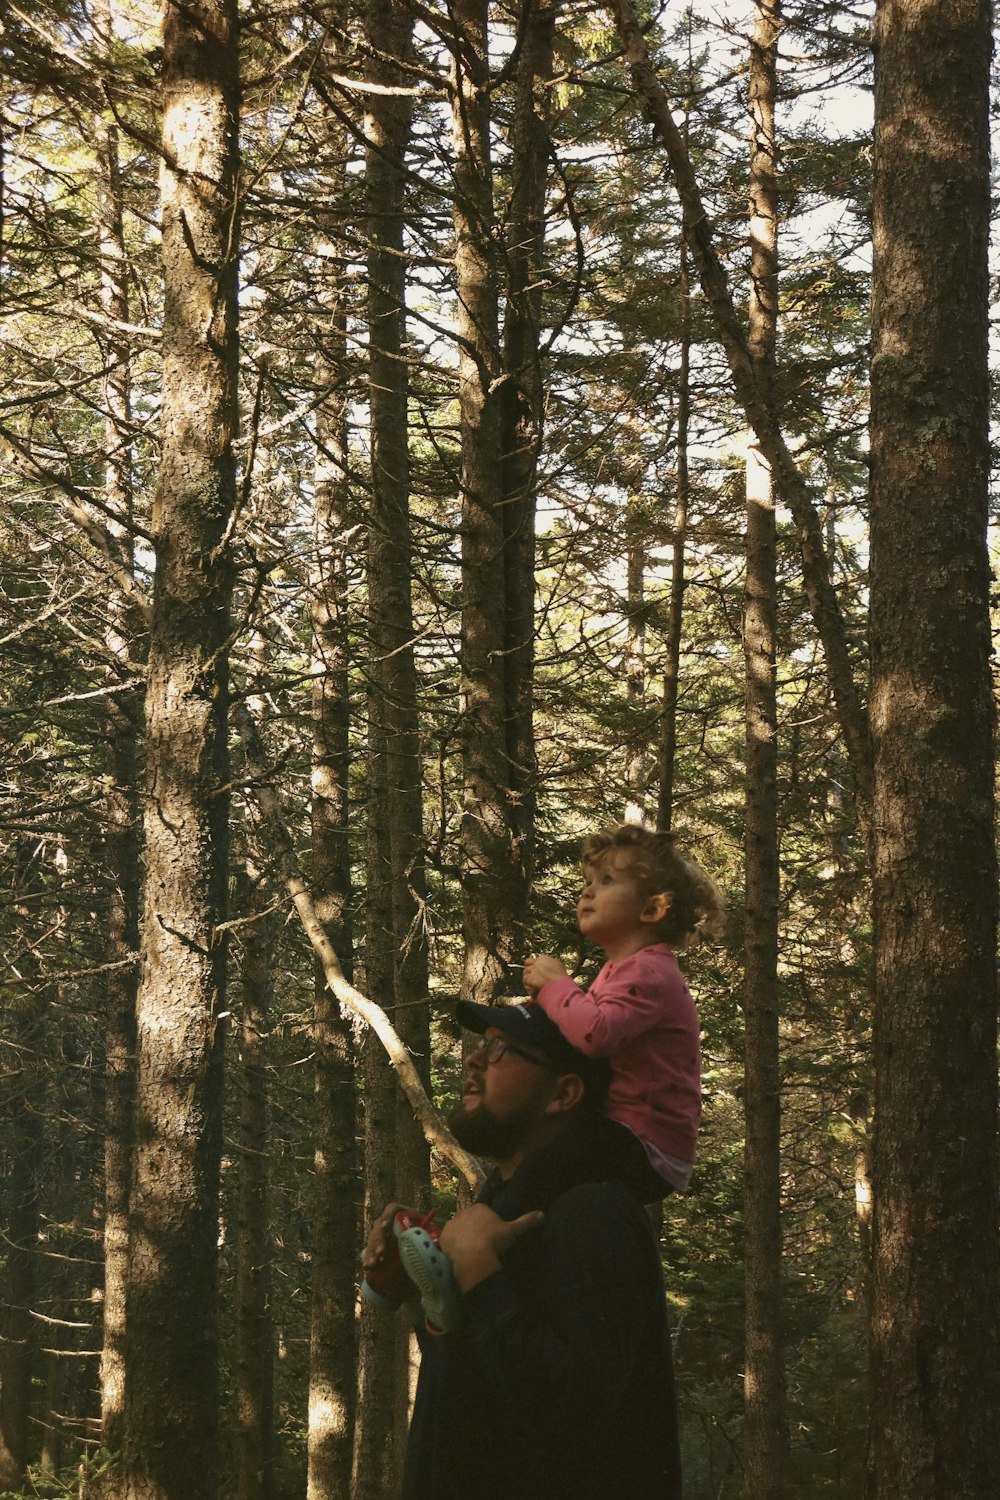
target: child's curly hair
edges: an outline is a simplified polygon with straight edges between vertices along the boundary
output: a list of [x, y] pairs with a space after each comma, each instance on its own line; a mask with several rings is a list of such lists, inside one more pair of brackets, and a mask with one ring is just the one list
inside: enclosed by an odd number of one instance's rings
[[674, 836], [667, 832], [657, 832], [638, 824], [624, 824], [588, 837], [583, 844], [582, 858], [584, 866], [596, 866], [615, 854], [626, 856], [643, 896], [671, 893], [671, 907], [657, 927], [658, 938], [675, 946], [686, 946], [699, 938], [714, 939], [721, 937], [725, 921], [725, 899], [717, 885], [698, 864], [678, 852]]

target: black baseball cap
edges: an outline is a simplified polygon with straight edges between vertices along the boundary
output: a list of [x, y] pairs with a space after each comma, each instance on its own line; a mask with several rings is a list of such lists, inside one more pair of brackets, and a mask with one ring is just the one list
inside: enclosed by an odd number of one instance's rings
[[572, 1046], [564, 1037], [557, 1026], [538, 1005], [530, 1001], [492, 1007], [467, 1001], [458, 1001], [456, 1009], [457, 1018], [462, 1027], [482, 1035], [490, 1026], [531, 1047], [547, 1060], [556, 1073], [576, 1073], [584, 1083], [588, 1097], [604, 1098], [610, 1082], [611, 1070], [608, 1059], [588, 1056]]

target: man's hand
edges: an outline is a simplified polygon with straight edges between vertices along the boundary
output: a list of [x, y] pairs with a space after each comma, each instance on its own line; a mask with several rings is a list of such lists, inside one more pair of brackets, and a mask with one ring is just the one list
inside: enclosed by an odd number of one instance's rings
[[568, 970], [561, 960], [551, 955], [536, 955], [528, 958], [525, 962], [523, 970], [524, 983], [529, 993], [535, 994], [546, 984], [558, 978], [568, 976]]
[[450, 1259], [458, 1288], [464, 1293], [499, 1269], [502, 1256], [513, 1243], [525, 1233], [541, 1224], [544, 1215], [538, 1211], [527, 1213], [510, 1222], [504, 1220], [485, 1204], [475, 1204], [455, 1214], [442, 1231], [440, 1246]]

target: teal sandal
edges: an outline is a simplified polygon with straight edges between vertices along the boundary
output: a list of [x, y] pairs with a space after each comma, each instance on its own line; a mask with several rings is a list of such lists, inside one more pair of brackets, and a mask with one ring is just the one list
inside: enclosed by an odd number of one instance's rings
[[425, 1228], [416, 1225], [400, 1234], [397, 1241], [400, 1260], [405, 1271], [419, 1292], [428, 1332], [436, 1335], [450, 1332], [457, 1324], [459, 1312], [459, 1295], [450, 1261]]

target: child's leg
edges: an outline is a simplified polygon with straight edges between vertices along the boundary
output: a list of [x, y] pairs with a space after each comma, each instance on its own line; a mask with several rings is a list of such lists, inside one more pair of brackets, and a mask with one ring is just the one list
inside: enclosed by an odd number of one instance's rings
[[673, 1191], [672, 1186], [653, 1167], [639, 1138], [618, 1122], [607, 1120], [606, 1143], [607, 1159], [612, 1168], [608, 1175], [622, 1180], [634, 1195], [644, 1204], [659, 1202]]

